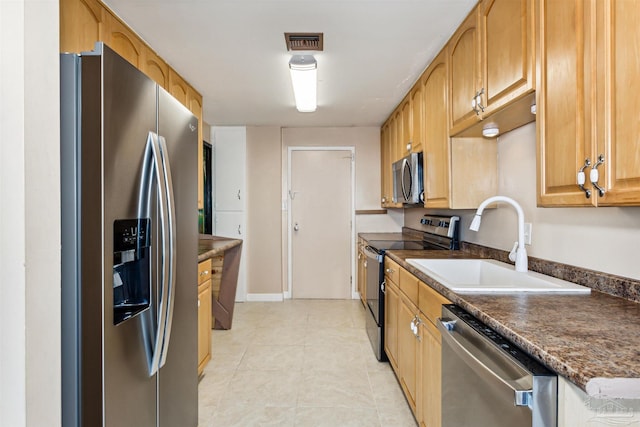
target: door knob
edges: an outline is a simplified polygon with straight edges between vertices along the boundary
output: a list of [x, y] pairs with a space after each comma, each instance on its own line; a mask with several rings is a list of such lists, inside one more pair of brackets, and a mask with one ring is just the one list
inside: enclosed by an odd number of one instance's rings
[[297, 222], [294, 224], [293, 230], [294, 228], [294, 231], [298, 231], [299, 230], [299, 226]]

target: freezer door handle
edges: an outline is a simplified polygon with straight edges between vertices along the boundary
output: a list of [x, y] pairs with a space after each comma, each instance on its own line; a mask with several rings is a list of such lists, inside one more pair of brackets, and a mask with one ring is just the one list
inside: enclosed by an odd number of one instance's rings
[[150, 320], [143, 320], [142, 325], [148, 360], [149, 376], [153, 376], [159, 370], [167, 319], [167, 298], [169, 277], [172, 272], [167, 258], [169, 254], [170, 238], [168, 215], [169, 211], [166, 189], [166, 182], [160, 145], [157, 134], [150, 131], [148, 134], [144, 157], [138, 207], [138, 217], [143, 218], [151, 217], [152, 206], [156, 205], [156, 200], [153, 196], [153, 183], [156, 182], [157, 192], [157, 197], [160, 249], [160, 266], [158, 273], [159, 293], [157, 315], [157, 322]]
[[[159, 368], [165, 365], [169, 344], [173, 318], [176, 276], [176, 232], [175, 209], [173, 186], [168, 151], [165, 138], [159, 135], [160, 156], [164, 178], [167, 207], [167, 227], [169, 232], [167, 245], [168, 249], [168, 290], [166, 297], [165, 305], [167, 314], [165, 320], [161, 353]], [[163, 260], [166, 259], [163, 255]]]

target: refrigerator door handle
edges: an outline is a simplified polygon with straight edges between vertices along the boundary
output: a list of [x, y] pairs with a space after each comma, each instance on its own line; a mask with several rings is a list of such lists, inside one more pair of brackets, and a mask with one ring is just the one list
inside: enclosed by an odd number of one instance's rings
[[168, 265], [169, 269], [168, 280], [168, 290], [165, 301], [167, 314], [165, 319], [160, 362], [159, 366], [160, 368], [165, 365], [169, 344], [173, 317], [176, 277], [176, 249], [177, 245], [176, 240], [176, 229], [175, 210], [173, 186], [168, 151], [165, 138], [162, 136], [158, 137], [160, 149], [162, 166], [162, 170], [164, 177], [166, 200], [168, 207], [167, 224], [169, 233], [168, 238]]
[[161, 151], [158, 135], [150, 131], [148, 134], [143, 163], [138, 209], [140, 218], [147, 218], [151, 216], [151, 207], [155, 202], [152, 192], [154, 180], [157, 186], [158, 211], [160, 234], [160, 267], [158, 271], [159, 293], [156, 327], [153, 321], [143, 321], [143, 333], [147, 350], [149, 376], [153, 376], [159, 370], [164, 339], [167, 311], [167, 303], [168, 283], [171, 272], [167, 259], [169, 242], [170, 238], [169, 233], [168, 209], [166, 197], [166, 183]]

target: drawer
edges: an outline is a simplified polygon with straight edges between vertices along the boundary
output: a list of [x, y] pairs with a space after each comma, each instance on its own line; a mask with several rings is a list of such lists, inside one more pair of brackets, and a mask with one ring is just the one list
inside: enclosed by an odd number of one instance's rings
[[420, 281], [412, 274], [403, 268], [400, 268], [399, 279], [399, 286], [402, 292], [410, 299], [413, 304], [418, 305], [419, 297], [419, 286]]
[[448, 299], [443, 296], [426, 284], [422, 282], [419, 282], [419, 290], [418, 305], [421, 312], [434, 324], [436, 324], [436, 319], [441, 317], [442, 305], [451, 303]]
[[396, 284], [400, 283], [399, 282], [399, 278], [400, 266], [395, 262], [389, 258], [385, 256], [384, 260], [385, 276], [390, 280]]
[[211, 274], [212, 266], [211, 259], [206, 259], [208, 260], [203, 261], [198, 264], [198, 282], [199, 284], [211, 278]]

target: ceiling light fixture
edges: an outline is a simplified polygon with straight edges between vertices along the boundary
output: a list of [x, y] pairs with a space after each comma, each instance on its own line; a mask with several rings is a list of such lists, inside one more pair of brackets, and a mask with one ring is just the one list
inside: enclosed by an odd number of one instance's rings
[[315, 59], [312, 55], [293, 55], [289, 62], [289, 66], [296, 105], [298, 112], [315, 112], [317, 105], [317, 63]]

